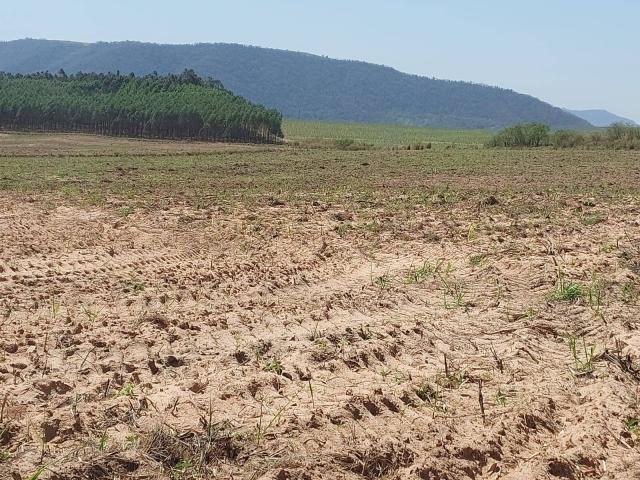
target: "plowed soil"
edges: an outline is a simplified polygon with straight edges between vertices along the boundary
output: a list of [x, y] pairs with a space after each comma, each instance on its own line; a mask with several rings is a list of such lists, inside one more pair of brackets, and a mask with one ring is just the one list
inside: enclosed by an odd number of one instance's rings
[[[612, 195], [585, 185], [603, 183], [590, 159], [605, 154], [589, 152], [582, 168], [553, 179], [553, 192], [538, 187], [544, 180], [530, 172], [553, 166], [552, 162], [510, 164], [509, 169], [495, 169], [486, 191], [479, 188], [488, 172], [466, 171], [456, 164], [427, 180], [442, 187], [426, 201], [407, 202], [403, 184], [416, 188], [416, 175], [403, 177], [401, 165], [371, 174], [387, 179], [374, 198], [357, 202], [350, 191], [333, 192], [334, 184], [316, 184], [313, 190], [257, 187], [251, 201], [233, 201], [194, 205], [179, 198], [122, 212], [123, 200], [110, 192], [103, 205], [66, 198], [53, 186], [39, 192], [16, 180], [14, 164], [5, 163], [0, 232], [0, 478], [81, 479], [176, 479], [205, 478], [320, 479], [631, 479], [640, 477], [640, 203], [635, 185], [640, 157], [628, 157], [607, 166], [621, 193]], [[261, 162], [257, 172], [243, 170], [233, 184], [268, 175]], [[368, 155], [374, 169], [378, 152], [354, 152], [353, 169]], [[289, 155], [327, 155], [332, 163], [346, 153], [298, 151]], [[141, 186], [137, 198], [160, 198], [163, 192]], [[414, 154], [405, 160], [414, 164], [422, 158]], [[99, 167], [87, 160], [89, 174]]]

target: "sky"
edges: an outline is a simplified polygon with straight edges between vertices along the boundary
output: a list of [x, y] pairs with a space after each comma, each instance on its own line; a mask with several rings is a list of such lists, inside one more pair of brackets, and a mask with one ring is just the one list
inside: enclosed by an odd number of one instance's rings
[[498, 0], [326, 0], [313, 2], [298, 0], [173, 0], [111, 0], [104, 2], [85, 0], [4, 0], [0, 13], [0, 40], [11, 40], [28, 37], [87, 42], [133, 40], [161, 43], [190, 43], [225, 42], [301, 51], [342, 59], [352, 59], [387, 65], [404, 72], [440, 78], [471, 81], [508, 88], [533, 95], [557, 106], [574, 109], [601, 108], [640, 121], [640, 0], [540, 0], [533, 2]]

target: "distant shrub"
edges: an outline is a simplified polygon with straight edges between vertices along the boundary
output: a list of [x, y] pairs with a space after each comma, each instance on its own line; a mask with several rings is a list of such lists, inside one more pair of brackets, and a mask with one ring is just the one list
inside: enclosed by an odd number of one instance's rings
[[606, 141], [605, 137], [604, 136], [601, 132], [593, 132], [591, 133], [590, 133], [587, 139], [587, 143], [591, 146], [597, 147], [605, 145]]
[[633, 126], [621, 123], [611, 125], [606, 130], [587, 133], [567, 130], [559, 130], [550, 135], [548, 126], [540, 124], [530, 123], [532, 124], [521, 124], [506, 128], [498, 133], [486, 145], [490, 147], [535, 147], [551, 145], [557, 148], [569, 148], [586, 147], [619, 149], [640, 150], [640, 127]]
[[586, 134], [573, 131], [559, 131], [554, 133], [551, 138], [551, 143], [557, 148], [570, 148], [584, 146], [597, 148], [626, 149], [631, 150], [640, 149], [640, 127], [619, 123], [612, 125], [603, 131], [593, 132]]
[[421, 143], [409, 144], [403, 147], [401, 145], [400, 149], [413, 150], [418, 150], [418, 151], [432, 148], [432, 144], [433, 143], [430, 142], [426, 143]]
[[336, 139], [334, 142], [335, 147], [338, 149], [342, 149], [346, 150], [353, 146], [355, 142], [353, 139], [343, 138], [341, 139]]
[[631, 126], [621, 123], [616, 123], [607, 128], [606, 133], [606, 140], [609, 147], [619, 149], [628, 149], [632, 150], [636, 149], [640, 149], [640, 127]]
[[554, 133], [551, 137], [550, 141], [552, 145], [556, 148], [573, 148], [584, 145], [586, 142], [585, 136], [579, 132], [564, 130], [559, 130]]
[[488, 146], [495, 147], [536, 147], [548, 145], [550, 140], [549, 135], [549, 126], [538, 123], [523, 123], [506, 128], [498, 133], [488, 142]]
[[343, 139], [338, 139], [334, 140], [333, 144], [336, 149], [340, 150], [353, 151], [365, 150], [372, 149], [373, 145], [360, 142], [356, 142], [356, 141], [352, 139], [345, 138]]

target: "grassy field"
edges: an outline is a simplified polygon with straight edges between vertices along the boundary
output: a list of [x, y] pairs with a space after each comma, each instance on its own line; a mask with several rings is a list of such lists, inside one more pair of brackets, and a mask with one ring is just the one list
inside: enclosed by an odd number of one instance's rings
[[131, 141], [81, 135], [33, 136], [20, 134], [6, 137], [0, 144], [0, 191], [34, 195], [47, 194], [49, 198], [100, 205], [107, 201], [125, 201], [141, 206], [157, 206], [177, 200], [202, 207], [250, 202], [254, 204], [267, 202], [276, 197], [297, 204], [317, 200], [345, 203], [368, 202], [400, 203], [407, 206], [429, 202], [442, 193], [450, 201], [496, 193], [503, 196], [519, 195], [524, 202], [528, 193], [599, 195], [609, 197], [638, 194], [639, 189], [638, 152], [605, 152], [594, 150], [556, 150], [549, 148], [525, 150], [451, 148], [416, 151], [383, 149], [377, 150], [345, 151], [329, 148], [311, 148], [228, 145], [196, 143]]
[[121, 479], [200, 480], [215, 478], [317, 480], [526, 479], [640, 479], [640, 322], [640, 151], [480, 148], [459, 132], [440, 133], [441, 144], [425, 151], [391, 149], [394, 144], [436, 140], [399, 129], [349, 127], [353, 135], [377, 148], [346, 152], [319, 138], [343, 138], [342, 131], [300, 133], [300, 144], [261, 146], [139, 141], [78, 135], [0, 134], [0, 437], [0, 478], [49, 480]]
[[330, 123], [309, 121], [285, 120], [283, 126], [285, 137], [289, 142], [303, 142], [318, 141], [331, 142], [339, 140], [352, 140], [356, 143], [387, 147], [398, 147], [422, 143], [456, 144], [472, 146], [481, 145], [491, 138], [493, 132], [486, 130], [457, 130], [399, 126], [395, 125], [380, 125], [349, 123]]

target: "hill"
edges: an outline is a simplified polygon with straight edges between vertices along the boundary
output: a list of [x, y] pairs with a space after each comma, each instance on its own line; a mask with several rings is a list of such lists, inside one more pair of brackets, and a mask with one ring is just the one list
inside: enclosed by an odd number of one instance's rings
[[281, 116], [278, 112], [254, 105], [226, 90], [218, 81], [201, 79], [191, 70], [179, 75], [134, 77], [115, 74], [79, 74], [68, 76], [62, 72], [55, 76], [48, 73], [26, 75], [0, 74], [0, 127], [13, 130], [78, 132], [131, 137], [257, 142], [273, 142], [282, 136]]
[[616, 123], [621, 123], [634, 126], [638, 125], [636, 122], [630, 119], [619, 116], [605, 110], [565, 110], [568, 112], [585, 120], [594, 126], [599, 127], [607, 127]]
[[277, 109], [290, 118], [316, 120], [398, 124], [460, 128], [497, 128], [521, 122], [544, 122], [555, 128], [590, 128], [588, 122], [530, 96], [499, 88], [465, 82], [440, 80], [402, 73], [392, 68], [356, 61], [343, 61], [302, 53], [229, 44], [166, 45], [131, 42], [85, 44], [81, 43], [27, 39], [0, 43], [0, 71], [27, 73], [64, 68], [68, 72], [85, 71], [148, 74], [155, 71], [161, 74], [176, 73], [191, 68], [201, 75], [216, 77], [227, 87], [251, 101]]

